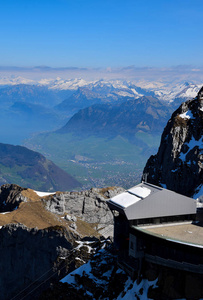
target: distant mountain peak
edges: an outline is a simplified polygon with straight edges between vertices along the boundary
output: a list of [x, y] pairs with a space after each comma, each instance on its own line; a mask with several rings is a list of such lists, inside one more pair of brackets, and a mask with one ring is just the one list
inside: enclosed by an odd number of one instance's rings
[[65, 126], [58, 130], [58, 133], [74, 133], [78, 135], [82, 134], [86, 135], [109, 136], [117, 136], [134, 137], [135, 133], [141, 130], [145, 132], [161, 132], [166, 121], [166, 117], [168, 117], [171, 111], [169, 106], [165, 103], [161, 103], [158, 99], [151, 96], [143, 96], [137, 99], [128, 100], [121, 103], [107, 104], [95, 104], [80, 110], [69, 120]]

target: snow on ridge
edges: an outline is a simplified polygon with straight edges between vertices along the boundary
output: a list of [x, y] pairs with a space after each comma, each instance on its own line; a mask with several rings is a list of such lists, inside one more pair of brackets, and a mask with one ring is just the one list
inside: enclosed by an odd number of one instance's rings
[[39, 80], [38, 83], [39, 85], [43, 86], [47, 86], [51, 84], [54, 80], [55, 79], [43, 78]]
[[55, 192], [49, 193], [51, 192], [44, 192], [36, 191], [34, 190], [35, 193], [40, 197], [48, 196], [51, 195], [55, 194]]
[[83, 79], [79, 78], [69, 79], [65, 80], [58, 77], [59, 78], [55, 78], [57, 79], [53, 81], [49, 88], [54, 90], [55, 89], [64, 90], [68, 90], [68, 89], [72, 90], [76, 90], [80, 87], [86, 86], [90, 84], [92, 82], [90, 81], [86, 81]]
[[[137, 280], [133, 281], [128, 275], [125, 285], [124, 289], [118, 296], [115, 300], [128, 300], [135, 299], [136, 294], [138, 296], [140, 300], [147, 300], [149, 299], [147, 295], [148, 293], [149, 288], [156, 288], [158, 279], [153, 280], [155, 281], [150, 281], [146, 279], [142, 279], [138, 284]], [[59, 280], [63, 283], [67, 283], [71, 285], [77, 290], [81, 289], [83, 287], [82, 286], [78, 284], [75, 278], [75, 275], [84, 276], [84, 275], [94, 281], [97, 286], [104, 287], [110, 279], [112, 274], [113, 268], [113, 267], [105, 273], [102, 275], [103, 279], [96, 278], [92, 273], [91, 265], [90, 261], [87, 263], [82, 265], [82, 266], [70, 273], [61, 280]], [[94, 299], [94, 295], [86, 289], [86, 293]], [[117, 272], [115, 273], [121, 273], [125, 272], [123, 270], [118, 268]]]
[[131, 82], [135, 84], [135, 85], [144, 89], [154, 90], [159, 89], [163, 87], [164, 87], [164, 83], [158, 81], [156, 82], [146, 81], [142, 80], [144, 81], [133, 81]]
[[[62, 279], [59, 281], [63, 283], [67, 282], [69, 284], [76, 285], [74, 286], [78, 285], [76, 283], [75, 276], [73, 275], [77, 274], [82, 276], [84, 270], [85, 273], [89, 273], [91, 270], [91, 266], [89, 261], [88, 263], [84, 264], [83, 265], [72, 272], [70, 273]], [[78, 288], [79, 290], [79, 287]]]
[[37, 84], [37, 82], [31, 79], [22, 77], [20, 76], [7, 76], [9, 77], [4, 76], [2, 77], [0, 77], [0, 86], [10, 85], [27, 84]]
[[[173, 102], [175, 98], [190, 99], [194, 98], [197, 94], [202, 85], [203, 84], [197, 84], [184, 82], [167, 82], [157, 81], [135, 80], [113, 79], [86, 80], [82, 78], [66, 78], [56, 77], [55, 79], [51, 78], [42, 78], [37, 80], [33, 80], [28, 78], [24, 78], [20, 76], [2, 76], [0, 79], [0, 86], [12, 85], [23, 84], [27, 84], [38, 85], [47, 87], [51, 90], [76, 90], [81, 87], [87, 87], [91, 89], [95, 87], [109, 87], [114, 89], [120, 92], [121, 96], [138, 97], [144, 96], [136, 91], [136, 87], [141, 88], [145, 90], [150, 92], [154, 92], [157, 98], [164, 101]], [[126, 92], [130, 94], [123, 95], [121, 94]]]
[[142, 97], [143, 95], [144, 94], [140, 94], [133, 88], [131, 88], [131, 91], [137, 96], [138, 96]]
[[196, 84], [198, 85], [196, 85], [192, 83], [185, 83], [181, 84], [176, 84], [174, 87], [172, 84], [168, 86], [167, 85], [163, 85], [163, 86], [159, 88], [154, 91], [158, 98], [164, 100], [168, 101], [172, 101], [176, 98], [191, 99], [195, 97], [196, 97], [197, 94], [202, 85]]
[[96, 242], [94, 241], [77, 241], [75, 242], [79, 245], [74, 249], [76, 250], [80, 250], [80, 248], [85, 246], [86, 248], [87, 246], [88, 252], [89, 253], [90, 253], [94, 251], [95, 250], [92, 246], [91, 248], [91, 244], [93, 244]]
[[191, 150], [195, 147], [198, 146], [200, 150], [202, 150], [203, 152], [203, 138], [201, 137], [198, 141], [194, 139], [196, 138], [192, 137], [192, 139], [187, 143], [185, 143], [189, 148], [186, 153], [184, 153], [180, 152], [179, 158], [184, 162], [185, 162], [186, 156], [189, 152]]
[[[131, 300], [135, 299], [135, 295], [137, 295], [138, 296], [140, 300], [147, 300], [149, 299], [147, 295], [150, 287], [154, 288], [158, 285], [157, 284], [158, 279], [154, 280], [155, 281], [150, 281], [146, 279], [142, 279], [140, 283], [138, 285], [137, 280], [133, 282], [133, 280], [129, 277], [127, 281], [126, 282], [124, 290], [125, 294], [123, 292], [118, 296], [116, 300]], [[139, 291], [143, 290], [142, 291], [142, 292]]]
[[177, 94], [176, 97], [185, 98], [192, 98], [196, 97], [196, 96], [198, 92], [201, 87], [202, 86], [191, 84], [190, 85], [185, 87], [182, 91], [179, 91], [181, 92]]
[[130, 97], [134, 98], [134, 94], [130, 93], [126, 91], [127, 92], [123, 91], [120, 91], [116, 93], [117, 95], [125, 97]]
[[191, 111], [189, 110], [187, 111], [186, 112], [179, 115], [179, 117], [180, 117], [184, 119], [194, 119], [194, 117]]
[[[89, 276], [88, 277], [96, 282], [96, 284], [101, 285], [106, 285], [106, 280], [99, 279], [95, 277], [92, 273], [91, 265], [90, 260], [88, 263], [84, 264], [83, 265], [72, 272], [70, 273], [61, 280], [59, 281], [63, 283], [67, 282], [69, 284], [73, 285], [77, 290], [80, 289], [80, 286], [77, 286], [77, 281], [76, 283], [75, 276], [76, 274], [82, 276], [85, 274]], [[111, 274], [109, 273], [108, 275], [110, 276]]]

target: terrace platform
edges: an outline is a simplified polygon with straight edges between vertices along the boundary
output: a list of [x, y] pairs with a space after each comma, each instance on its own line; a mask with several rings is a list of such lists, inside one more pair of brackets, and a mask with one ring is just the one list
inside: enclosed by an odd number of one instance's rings
[[153, 225], [143, 226], [131, 226], [138, 230], [167, 240], [179, 243], [186, 244], [200, 248], [203, 248], [203, 226], [202, 222], [184, 222], [182, 223], [177, 223]]

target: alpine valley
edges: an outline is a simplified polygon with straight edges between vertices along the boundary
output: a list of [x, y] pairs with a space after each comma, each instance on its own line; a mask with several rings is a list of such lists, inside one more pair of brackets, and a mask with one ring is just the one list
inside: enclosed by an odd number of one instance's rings
[[[36, 299], [40, 300], [51, 299], [57, 300], [62, 299], [102, 300], [155, 299], [199, 299], [203, 298], [202, 274], [171, 268], [163, 264], [150, 263], [141, 265], [138, 278], [131, 278], [128, 273], [123, 270], [117, 262], [118, 253], [112, 243], [113, 215], [107, 204], [107, 200], [121, 193], [125, 189], [117, 187], [93, 188], [88, 190], [69, 192], [43, 193], [14, 184], [3, 184], [0, 189], [0, 234], [1, 240], [0, 251], [1, 255], [0, 276], [0, 299], [5, 300]], [[182, 192], [183, 178], [187, 179], [186, 173], [190, 175], [183, 193], [188, 196], [199, 197], [202, 192], [202, 145], [202, 88], [195, 98], [182, 103], [176, 111], [171, 115], [162, 135], [160, 146], [156, 155], [150, 157], [144, 169], [143, 177], [148, 174], [147, 180], [158, 185], [167, 185], [172, 190]], [[147, 112], [143, 109], [142, 114], [147, 126], [141, 131], [153, 137], [156, 131], [147, 121], [150, 115], [156, 120], [155, 107], [162, 117], [164, 112], [169, 113], [165, 106], [161, 105], [159, 100], [146, 96], [137, 98], [137, 104], [144, 103], [151, 109]], [[128, 104], [137, 106], [130, 99], [128, 103], [121, 103], [115, 106], [111, 104], [107, 110], [121, 109], [124, 104], [125, 110], [120, 111], [121, 118], [128, 113]], [[28, 151], [27, 161], [33, 154], [36, 159], [49, 164], [40, 154], [24, 149], [19, 149], [20, 153]], [[63, 131], [77, 120], [76, 115], [56, 134], [67, 135]], [[121, 121], [119, 137], [122, 139], [126, 132]], [[115, 139], [116, 131], [111, 131], [108, 136], [108, 140]], [[108, 133], [103, 125], [99, 137]], [[134, 122], [135, 133], [139, 132], [139, 123]], [[11, 162], [12, 157], [2, 159], [2, 163]], [[7, 145], [1, 147], [10, 147], [14, 154], [18, 149]], [[78, 140], [77, 132], [72, 132], [73, 139]], [[24, 155], [19, 154], [15, 161], [20, 161]], [[89, 108], [79, 111], [86, 113], [93, 108]], [[106, 127], [110, 128], [108, 117], [106, 118]], [[129, 144], [134, 142], [125, 137]], [[92, 128], [92, 135], [97, 134]], [[83, 131], [80, 135], [87, 135]], [[125, 126], [132, 127], [131, 123]], [[159, 174], [161, 169], [163, 175]]]
[[[92, 187], [121, 186], [127, 188], [140, 181], [143, 168], [149, 156], [156, 153], [159, 144], [161, 133], [172, 112], [177, 108], [182, 101], [193, 98], [201, 86], [186, 82], [158, 82], [113, 80], [102, 80], [64, 79], [58, 77], [54, 79], [42, 78], [38, 80], [32, 80], [25, 78], [12, 76], [0, 78], [0, 99], [1, 103], [0, 120], [0, 142], [8, 144], [23, 145], [42, 154], [76, 179], [86, 190]], [[10, 169], [3, 178], [3, 182], [13, 183], [12, 177], [15, 183], [20, 183], [22, 171], [18, 167]], [[40, 185], [40, 177], [35, 187], [36, 173], [31, 172], [29, 176], [33, 175], [31, 187], [38, 189]], [[11, 168], [4, 161], [3, 168]], [[71, 185], [65, 189], [72, 189], [75, 185]], [[47, 186], [46, 191], [51, 188]]]
[[[195, 96], [201, 86], [186, 82], [176, 83], [156, 82], [155, 83], [115, 80], [105, 80], [87, 81], [83, 79], [76, 79], [66, 80], [59, 78], [55, 80], [44, 80], [28, 82], [23, 78], [12, 79], [12, 85], [5, 78], [2, 82], [2, 103], [8, 103], [4, 106], [0, 136], [3, 143], [22, 144], [31, 149], [41, 153], [75, 178], [86, 188], [115, 185], [127, 188], [140, 181], [142, 170], [149, 155], [156, 153], [160, 139], [161, 133], [172, 111], [178, 107], [181, 102]], [[5, 132], [5, 118], [7, 118], [7, 129]], [[21, 80], [27, 84], [20, 84]], [[3, 85], [6, 80], [7, 86]]]

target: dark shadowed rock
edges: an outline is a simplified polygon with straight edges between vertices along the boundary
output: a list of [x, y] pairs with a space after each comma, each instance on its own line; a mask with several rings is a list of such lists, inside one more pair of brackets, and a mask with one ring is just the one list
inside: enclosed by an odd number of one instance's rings
[[0, 231], [0, 238], [1, 242], [0, 247], [1, 260], [0, 269], [0, 299], [5, 300], [10, 299], [15, 296], [15, 300], [21, 299], [26, 295], [26, 299], [35, 299], [36, 293], [36, 287], [38, 292], [46, 286], [46, 281], [49, 277], [57, 279], [60, 273], [61, 264], [59, 262], [59, 258], [62, 256], [68, 256], [73, 246], [74, 239], [71, 233], [67, 231], [62, 227], [52, 227], [43, 230], [33, 229], [29, 229], [25, 226], [21, 224], [10, 224], [3, 227]]
[[5, 184], [0, 187], [0, 212], [2, 212], [13, 211], [13, 210], [18, 208], [19, 204], [23, 201], [24, 202], [26, 202], [26, 197], [21, 194], [22, 191], [26, 189], [14, 184]]
[[165, 186], [167, 188], [188, 196], [193, 196], [200, 188], [203, 183], [203, 105], [203, 88], [202, 88], [195, 99], [187, 101], [180, 106], [172, 115], [166, 126], [162, 135], [160, 146], [157, 154], [150, 157], [143, 171], [143, 178], [147, 178], [147, 182], [153, 183], [153, 184]]

